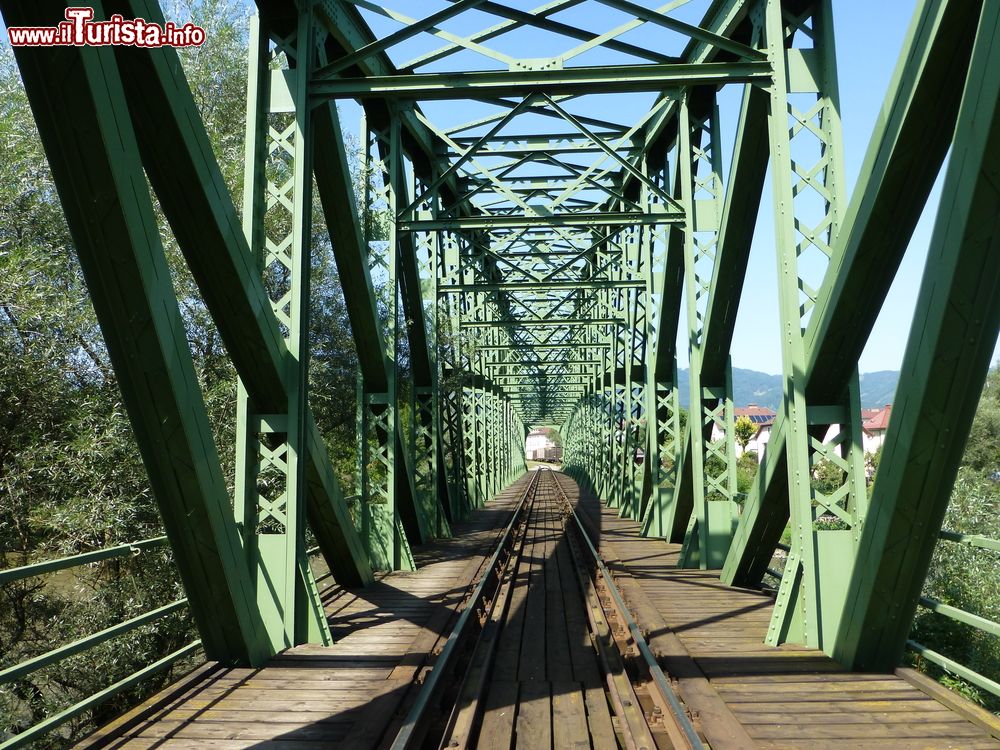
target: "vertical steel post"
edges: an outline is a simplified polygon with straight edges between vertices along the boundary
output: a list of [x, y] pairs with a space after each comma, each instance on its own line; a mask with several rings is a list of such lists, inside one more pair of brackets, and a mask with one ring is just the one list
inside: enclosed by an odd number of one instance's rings
[[305, 552], [304, 540], [308, 420], [307, 399], [312, 190], [311, 110], [308, 100], [308, 84], [315, 44], [311, 3], [300, 12], [294, 37], [276, 40], [288, 68], [271, 69], [263, 29], [256, 22], [251, 45], [249, 99], [244, 232], [265, 277], [270, 280], [271, 304], [282, 331], [287, 349], [287, 411], [276, 414], [260, 413], [250, 401], [245, 388], [239, 388], [236, 496], [234, 509], [243, 527], [249, 562], [256, 577], [257, 602], [274, 651], [303, 642], [330, 643], [332, 639]]
[[[712, 383], [703, 382], [702, 363], [705, 316], [709, 296], [715, 292], [712, 283], [723, 194], [718, 104], [713, 99], [703, 120], [692, 118], [691, 92], [683, 92], [679, 109], [680, 194], [687, 213], [684, 240], [684, 274], [689, 356], [690, 403], [688, 432], [693, 481], [693, 509], [679, 562], [684, 567], [719, 568], [724, 561], [737, 518], [731, 379]], [[717, 429], [720, 437], [712, 437]]]
[[[762, 21], [767, 53], [776, 74], [769, 90], [768, 118], [774, 195], [784, 389], [782, 417], [785, 429], [792, 544], [766, 641], [775, 644], [790, 640], [821, 648], [835, 634], [846, 586], [842, 560], [852, 558], [861, 525], [865, 484], [856, 441], [860, 438], [856, 375], [837, 404], [808, 403], [805, 392], [806, 354], [803, 334], [818, 294], [817, 265], [825, 271], [844, 207], [843, 166], [831, 7], [828, 0], [815, 1], [805, 13], [787, 14], [778, 0], [768, 0]], [[828, 461], [842, 476], [839, 487], [828, 496], [815, 488], [813, 479], [821, 461]], [[828, 530], [821, 516], [842, 528]]]

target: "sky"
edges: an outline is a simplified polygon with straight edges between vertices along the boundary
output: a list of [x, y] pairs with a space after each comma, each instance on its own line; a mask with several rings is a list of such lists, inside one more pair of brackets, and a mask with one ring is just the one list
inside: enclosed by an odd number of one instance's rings
[[[843, 136], [848, 196], [853, 191], [872, 131], [917, 1], [833, 0]], [[733, 366], [771, 373], [781, 372], [777, 291], [777, 270], [773, 242], [773, 223], [769, 180], [765, 187], [751, 251], [747, 278], [731, 351]], [[859, 363], [860, 372], [900, 369], [940, 195], [941, 175], [936, 184]], [[386, 5], [418, 18], [434, 10], [441, 3], [410, 0], [386, 0]], [[614, 25], [614, 12], [592, 7], [581, 24], [598, 33]], [[357, 135], [360, 108], [348, 104], [340, 108], [345, 129]], [[735, 111], [730, 106], [728, 122], [723, 104], [723, 139], [726, 152], [732, 150]], [[422, 51], [415, 41], [411, 51], [401, 45], [390, 52], [396, 62]], [[679, 335], [679, 366], [687, 366], [686, 335]], [[442, 104], [424, 104], [424, 108], [435, 122]], [[387, 20], [381, 29], [377, 19], [371, 22], [380, 34], [399, 26]], [[536, 3], [525, 0], [506, 0], [511, 5], [527, 8]], [[994, 348], [993, 361], [1000, 361], [1000, 340]], [[509, 55], [527, 56], [522, 49], [508, 49]], [[595, 64], [582, 56], [575, 64]], [[656, 33], [648, 24], [640, 33]], [[5, 27], [0, 20], [0, 30], [6, 43]], [[700, 3], [694, 2], [689, 7], [692, 13]], [[479, 59], [491, 68], [496, 64]], [[489, 17], [484, 26], [496, 21]]]

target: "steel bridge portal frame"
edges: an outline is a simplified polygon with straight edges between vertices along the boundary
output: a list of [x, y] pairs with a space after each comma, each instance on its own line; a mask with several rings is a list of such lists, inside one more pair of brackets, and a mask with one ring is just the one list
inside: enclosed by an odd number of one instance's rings
[[[553, 1], [528, 14], [494, 1], [456, 0], [419, 21], [368, 0], [261, 0], [251, 36], [243, 221], [236, 214], [174, 49], [17, 48], [17, 59], [185, 587], [209, 658], [257, 664], [285, 646], [331, 639], [303, 544], [307, 523], [338, 582], [365, 585], [375, 569], [413, 568], [412, 546], [439, 536], [525, 470], [523, 440], [531, 426], [553, 426], [564, 434], [566, 471], [650, 535], [682, 543], [681, 565], [723, 569], [724, 581], [758, 585], [788, 520], [792, 540], [767, 641], [821, 647], [851, 667], [892, 669], [903, 648], [1000, 322], [999, 170], [1000, 12], [995, 4], [964, 0], [921, 1], [853, 200], [846, 201], [831, 0], [715, 0], [697, 25], [625, 0], [598, 0], [632, 19], [600, 35], [551, 17], [574, 0]], [[754, 487], [744, 502], [737, 493], [731, 343], [767, 167], [771, 170], [783, 379], [783, 405]], [[308, 408], [309, 310], [314, 183], [331, 240], [359, 359], [357, 505], [352, 515]], [[953, 150], [879, 478], [868, 501], [863, 465], [857, 361], [947, 149]], [[239, 374], [236, 497], [230, 506], [145, 184], [147, 175]], [[518, 59], [489, 46], [490, 39], [530, 27], [576, 44], [554, 59]], [[363, 104], [361, 193], [356, 197], [336, 104], [342, 98]], [[652, 95], [652, 107], [633, 123], [576, 108], [580, 96]], [[496, 109], [470, 122], [435, 125], [419, 103], [464, 100]], [[742, 85], [734, 151], [724, 154], [719, 90]], [[684, 40], [678, 55], [621, 40], [626, 31], [645, 25]], [[0, 0], [7, 24], [46, 26], [49, 10], [23, 0]], [[94, 11], [163, 19], [154, 0], [107, 0]], [[387, 52], [425, 33], [445, 42], [397, 68]], [[681, 329], [688, 346], [690, 406], [683, 424], [675, 342]], [[479, 10], [502, 19], [465, 37], [445, 30], [448, 21]], [[426, 70], [461, 51], [491, 58], [499, 69]], [[813, 488], [818, 463], [834, 464], [842, 479], [829, 495]], [[628, 56], [628, 64], [572, 66], [574, 57], [596, 51]], [[399, 30], [376, 37], [361, 10], [394, 20]]]

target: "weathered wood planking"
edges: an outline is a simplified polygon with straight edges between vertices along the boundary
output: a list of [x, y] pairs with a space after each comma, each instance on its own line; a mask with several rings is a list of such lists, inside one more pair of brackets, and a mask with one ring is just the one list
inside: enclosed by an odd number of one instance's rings
[[427, 661], [438, 640], [445, 636], [485, 556], [489, 554], [523, 487], [524, 479], [502, 492], [488, 507], [475, 511], [468, 521], [454, 524], [455, 537], [414, 549], [417, 572], [380, 574], [376, 583], [366, 589], [348, 590], [333, 584], [321, 593], [335, 641], [332, 647], [305, 645], [282, 652], [261, 669], [229, 668], [208, 664], [87, 739], [80, 747], [142, 748], [234, 750], [251, 747], [266, 750], [307, 750], [332, 747], [372, 747], [378, 743], [411, 686], [414, 675]]
[[590, 637], [583, 599], [565, 533], [565, 520], [554, 488], [543, 484], [539, 488], [529, 519], [520, 564], [515, 576], [508, 607], [501, 624], [500, 640], [490, 684], [485, 698], [483, 722], [479, 731], [477, 747], [528, 750], [546, 750], [568, 748], [614, 748], [618, 745], [598, 659]]
[[[600, 536], [601, 553], [611, 561], [640, 626], [650, 634], [650, 642], [666, 671], [680, 677], [681, 697], [700, 714], [701, 723], [715, 749], [746, 747], [736, 734], [743, 731], [755, 747], [819, 750], [846, 750], [860, 747], [926, 750], [1000, 748], [998, 724], [960, 696], [935, 694], [932, 686], [923, 691], [914, 684], [919, 680], [895, 675], [849, 673], [820, 651], [793, 645], [769, 647], [763, 643], [774, 600], [762, 592], [728, 587], [720, 582], [717, 571], [685, 570], [675, 568], [681, 545], [640, 537], [638, 525], [585, 494], [577, 505]], [[739, 724], [728, 737], [711, 732], [735, 720]], [[580, 489], [565, 476], [559, 481], [578, 498]]]

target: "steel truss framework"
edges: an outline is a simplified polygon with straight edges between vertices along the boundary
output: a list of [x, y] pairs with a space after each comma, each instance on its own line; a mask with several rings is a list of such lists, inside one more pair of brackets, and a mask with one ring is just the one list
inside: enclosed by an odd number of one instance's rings
[[[375, 570], [413, 567], [412, 546], [440, 536], [524, 470], [523, 443], [531, 425], [561, 429], [567, 471], [651, 535], [683, 543], [682, 565], [719, 568], [730, 584], [758, 585], [788, 521], [793, 537], [768, 639], [817, 645], [855, 668], [892, 668], [902, 651], [1000, 323], [1000, 43], [1000, 8], [980, 0], [921, 0], [853, 197], [846, 198], [831, 0], [721, 0], [643, 4], [621, 0], [551, 0], [528, 13], [496, 0], [442, 0], [421, 20], [372, 0], [260, 0], [251, 32], [242, 222], [227, 191], [175, 51], [98, 48], [17, 49], [17, 58], [206, 652], [211, 658], [256, 663], [291, 643], [330, 641], [303, 542], [308, 524], [338, 581], [365, 585]], [[746, 499], [737, 494], [730, 350], [767, 169], [771, 178], [785, 399], [756, 482]], [[314, 187], [328, 227], [359, 358], [357, 507], [350, 510], [308, 408], [308, 329]], [[948, 149], [944, 191], [879, 476], [869, 500], [862, 457], [857, 361]], [[229, 503], [145, 184], [147, 175], [239, 374], [236, 497]], [[337, 101], [361, 103], [361, 192], [356, 195]], [[54, 25], [49, 4], [0, 0], [7, 25]], [[162, 19], [155, 0], [106, 0], [95, 13]], [[840, 468], [841, 484], [829, 495], [811, 489], [820, 460]], [[585, 6], [602, 6], [609, 28], [589, 30], [566, 19]], [[685, 420], [678, 378], [678, 329], [690, 364]], [[736, 127], [733, 148], [722, 142], [724, 117]], [[525, 58], [510, 49], [553, 50], [554, 56]], [[741, 105], [729, 113], [725, 92], [736, 88]]]

